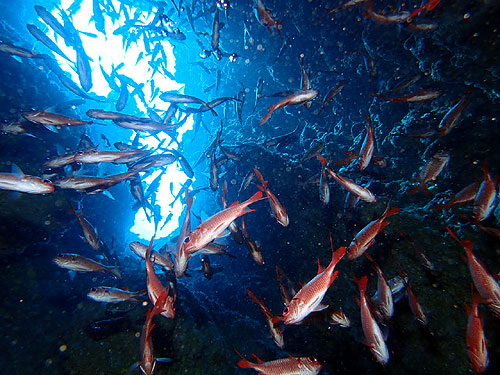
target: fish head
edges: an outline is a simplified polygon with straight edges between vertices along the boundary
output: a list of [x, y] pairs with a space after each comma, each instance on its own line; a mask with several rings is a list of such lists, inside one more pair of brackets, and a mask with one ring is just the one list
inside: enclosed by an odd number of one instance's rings
[[301, 316], [302, 312], [302, 307], [305, 303], [297, 298], [293, 298], [283, 312], [283, 322], [286, 324], [299, 324], [303, 320], [304, 316]]
[[[321, 363], [315, 358], [313, 357], [299, 357], [298, 359], [297, 357], [298, 364], [299, 369], [303, 370], [307, 370], [307, 375], [308, 374], [318, 374], [322, 367]], [[302, 371], [302, 373], [306, 373], [305, 371]]]
[[109, 291], [108, 289], [98, 288], [92, 287], [87, 294], [88, 297], [94, 300], [99, 301], [103, 300], [108, 294], [109, 296]]
[[144, 361], [139, 364], [139, 367], [141, 371], [144, 375], [150, 375], [154, 374], [154, 373], [156, 366], [157, 361], [153, 357], [152, 361]]
[[71, 264], [77, 261], [77, 254], [61, 253], [55, 257], [53, 261], [58, 265], [63, 267], [67, 265]]

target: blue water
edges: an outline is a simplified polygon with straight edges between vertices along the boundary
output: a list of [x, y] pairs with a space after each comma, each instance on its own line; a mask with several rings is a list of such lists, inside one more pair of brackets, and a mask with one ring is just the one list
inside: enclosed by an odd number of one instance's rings
[[[495, 149], [499, 137], [498, 30], [494, 20], [500, 6], [492, 2], [441, 2], [432, 10], [400, 23], [380, 24], [362, 4], [319, 18], [341, 3], [336, 1], [263, 1], [281, 25], [282, 38], [258, 22], [252, 1], [219, 2], [220, 35], [219, 50], [210, 51], [217, 0], [121, 1], [98, 0], [105, 26], [97, 23], [91, 1], [25, 1], [0, 3], [0, 40], [48, 56], [78, 88], [82, 86], [75, 66], [76, 54], [34, 11], [37, 4], [60, 18], [60, 6], [71, 15], [92, 69], [92, 88], [81, 97], [67, 89], [43, 59], [20, 57], [0, 52], [2, 133], [0, 137], [0, 173], [9, 173], [14, 162], [25, 174], [55, 181], [66, 176], [106, 176], [127, 172], [127, 166], [104, 163], [47, 170], [43, 163], [60, 154], [87, 150], [81, 143], [83, 132], [100, 151], [117, 151], [114, 142], [131, 144], [137, 133], [106, 120], [95, 120], [92, 125], [62, 127], [57, 133], [23, 119], [22, 113], [33, 109], [86, 120], [88, 109], [99, 109], [144, 118], [149, 116], [146, 106], [162, 118], [169, 105], [158, 97], [171, 89], [207, 102], [224, 97], [244, 99], [240, 122], [236, 100], [229, 100], [210, 111], [192, 114], [185, 108], [178, 111], [170, 123], [184, 122], [177, 132], [139, 132], [139, 145], [151, 149], [164, 142], [155, 155], [177, 149], [195, 172], [189, 190], [196, 193], [191, 213], [191, 230], [221, 210], [222, 181], [228, 182], [227, 203], [246, 200], [259, 190], [256, 177], [245, 192], [238, 194], [244, 177], [257, 167], [289, 215], [289, 226], [279, 225], [267, 201], [252, 204], [254, 211], [244, 216], [249, 237], [259, 245], [265, 265], [256, 264], [246, 247], [228, 235], [216, 240], [230, 255], [208, 255], [214, 272], [209, 280], [202, 271], [201, 254], [193, 255], [184, 278], [156, 267], [160, 282], [175, 289], [175, 319], [155, 316], [152, 337], [155, 357], [172, 359], [171, 363], [157, 363], [156, 374], [250, 374], [253, 370], [238, 368], [239, 354], [252, 361], [252, 352], [265, 361], [288, 357], [315, 357], [322, 365], [321, 374], [465, 374], [471, 371], [466, 344], [467, 315], [463, 303], [472, 304], [471, 273], [462, 259], [463, 249], [446, 231], [446, 226], [474, 245], [473, 252], [492, 276], [500, 269], [498, 238], [470, 223], [477, 197], [447, 211], [430, 208], [444, 203], [468, 184], [485, 180], [482, 168], [486, 164], [496, 186], [500, 159]], [[148, 244], [157, 227], [153, 249], [174, 248], [185, 216], [186, 201], [181, 189], [190, 177], [188, 169], [176, 161], [163, 169], [155, 167], [139, 173], [145, 192], [162, 170], [161, 185], [147, 197], [148, 221], [141, 206], [136, 206], [127, 180], [96, 194], [58, 188], [47, 195], [0, 193], [0, 240], [2, 333], [0, 343], [2, 374], [124, 374], [140, 359], [139, 338], [151, 302], [146, 294], [139, 302], [99, 303], [86, 297], [91, 287], [108, 286], [135, 291], [146, 289], [145, 264], [128, 247], [133, 240]], [[380, 365], [365, 344], [354, 277], [368, 276], [368, 296], [375, 294], [378, 279], [367, 258], [342, 259], [336, 267], [339, 273], [323, 300], [329, 309], [311, 314], [301, 325], [284, 325], [284, 349], [273, 343], [263, 312], [247, 295], [248, 288], [278, 317], [285, 308], [275, 270], [279, 265], [291, 282], [282, 282], [290, 297], [317, 274], [317, 258], [324, 267], [331, 261], [330, 235], [335, 249], [349, 245], [357, 233], [382, 214], [388, 205], [402, 210], [387, 220], [390, 224], [378, 234], [367, 252], [376, 260], [388, 281], [398, 277], [403, 269], [429, 321], [425, 327], [416, 321], [403, 292], [398, 294], [393, 318], [382, 326], [390, 356], [387, 366]], [[344, 208], [347, 191], [330, 177], [330, 202], [321, 203], [318, 183], [321, 165], [315, 156], [303, 161], [307, 152], [324, 142], [318, 153], [333, 163], [359, 152], [366, 134], [367, 114], [374, 128], [374, 156], [368, 168], [360, 172], [357, 159], [330, 165], [331, 170], [368, 189], [378, 198], [375, 204], [360, 202], [353, 208]], [[52, 262], [58, 253], [75, 253], [121, 269], [121, 280], [102, 273], [71, 273]], [[301, 55], [313, 89], [319, 92], [309, 108], [302, 104], [277, 109], [266, 123], [259, 126], [269, 107], [301, 88]], [[485, 373], [497, 373], [500, 361], [498, 319], [483, 301], [479, 307], [491, 361]], [[442, 149], [450, 154], [449, 162], [426, 192], [409, 193], [424, 166]], [[240, 160], [230, 160], [217, 148], [218, 178], [217, 189], [210, 189], [210, 157], [205, 155], [222, 125], [221, 145], [240, 156]], [[82, 237], [84, 232], [69, 207], [81, 209], [105, 245], [97, 253]], [[417, 9], [426, 3], [375, 1], [372, 10], [381, 17]], [[34, 24], [68, 54], [72, 64], [60, 58], [28, 32], [26, 24]], [[452, 130], [446, 135], [436, 133], [444, 116], [463, 98], [467, 103]], [[370, 94], [399, 98], [423, 90], [440, 92], [436, 99], [419, 102], [388, 101]], [[330, 323], [328, 313], [342, 309], [352, 322], [348, 329]], [[118, 110], [120, 74], [132, 80], [128, 85], [129, 97], [123, 109]], [[500, 212], [496, 207], [480, 225], [493, 230], [499, 226]], [[434, 270], [427, 270], [406, 235], [433, 262]], [[27, 134], [11, 134], [4, 126], [20, 121]], [[328, 91], [342, 85], [342, 90], [320, 111]], [[115, 70], [114, 88], [104, 79], [102, 70], [109, 75]], [[413, 31], [415, 25], [431, 25], [432, 31]], [[164, 22], [151, 23], [162, 13]], [[275, 137], [292, 134], [276, 143]], [[200, 108], [200, 104], [187, 104], [187, 108]]]

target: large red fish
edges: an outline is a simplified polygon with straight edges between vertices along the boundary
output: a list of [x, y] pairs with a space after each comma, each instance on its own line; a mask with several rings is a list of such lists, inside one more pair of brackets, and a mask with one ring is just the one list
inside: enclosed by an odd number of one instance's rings
[[181, 250], [191, 254], [202, 249], [216, 238], [221, 237], [223, 232], [227, 229], [231, 222], [237, 218], [248, 213], [255, 211], [256, 210], [249, 209], [248, 206], [262, 199], [265, 199], [261, 191], [259, 191], [246, 201], [241, 203], [235, 202], [234, 204], [214, 215], [201, 224], [185, 238], [184, 242], [182, 245]]
[[487, 345], [482, 324], [482, 319], [478, 311], [478, 306], [480, 297], [477, 293], [473, 293], [473, 303], [472, 308], [465, 304], [468, 321], [466, 334], [467, 352], [469, 358], [472, 366], [476, 372], [480, 373], [484, 371], [488, 365], [489, 362], [488, 357]]
[[473, 249], [473, 242], [466, 240], [461, 240], [447, 227], [446, 229], [452, 237], [454, 239], [464, 248], [467, 257], [466, 261], [468, 265], [469, 269], [474, 285], [479, 293], [484, 302], [497, 317], [500, 317], [500, 287], [496, 280], [490, 275], [480, 260], [474, 256], [472, 249]]
[[365, 337], [365, 343], [369, 348], [377, 361], [383, 365], [387, 364], [389, 357], [389, 353], [382, 333], [378, 325], [372, 315], [370, 310], [366, 296], [367, 277], [365, 276], [359, 280], [355, 278], [357, 284], [360, 292], [360, 300], [359, 302], [361, 310], [361, 318], [362, 326]]
[[332, 248], [332, 259], [326, 270], [319, 267], [317, 275], [299, 290], [299, 291], [292, 299], [284, 311], [281, 317], [275, 317], [273, 320], [274, 323], [281, 320], [286, 324], [300, 324], [311, 312], [323, 310], [328, 307], [320, 304], [328, 289], [336, 278], [339, 272], [334, 270], [336, 265], [346, 253], [346, 248], [342, 247], [333, 252], [333, 244], [331, 244]]
[[361, 256], [373, 243], [377, 234], [386, 226], [390, 223], [384, 221], [388, 216], [399, 213], [401, 210], [396, 207], [390, 209], [388, 206], [382, 216], [378, 219], [371, 222], [360, 231], [355, 237], [352, 241], [349, 247], [348, 255], [348, 259], [351, 260], [355, 259]]

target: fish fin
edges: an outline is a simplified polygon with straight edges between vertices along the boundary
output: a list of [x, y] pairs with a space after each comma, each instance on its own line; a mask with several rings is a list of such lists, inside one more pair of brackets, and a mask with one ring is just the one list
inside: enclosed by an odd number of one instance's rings
[[263, 363], [263, 359], [262, 361], [256, 354], [252, 353], [250, 354], [256, 359], [259, 364]]
[[392, 207], [394, 208], [387, 208], [386, 212], [383, 215], [384, 220], [387, 217], [398, 213], [401, 212], [401, 209], [397, 207]]
[[22, 178], [25, 176], [23, 172], [17, 164], [13, 163], [11, 165], [11, 173], [17, 177]]
[[112, 267], [108, 267], [105, 269], [118, 279], [121, 279], [122, 277], [120, 268], [117, 266], [110, 266]]
[[338, 275], [339, 271], [335, 271], [332, 275], [330, 280], [329, 283], [329, 288], [333, 282], [334, 282]]
[[11, 200], [15, 200], [21, 197], [21, 192], [13, 191], [11, 191], [10, 193], [9, 191], [8, 198]]
[[354, 279], [357, 284], [361, 294], [363, 294], [366, 292], [367, 282], [367, 277], [365, 276], [361, 277], [361, 279], [357, 279], [356, 276], [353, 276]]
[[167, 363], [171, 363], [174, 361], [170, 358], [156, 358], [157, 363], [158, 362]]
[[281, 316], [274, 316], [271, 321], [274, 324], [278, 323], [278, 322], [283, 320], [283, 317]]
[[319, 274], [324, 271], [325, 268], [321, 266], [319, 258], [317, 260], [318, 265], [318, 269], [317, 274]]
[[53, 125], [45, 124], [41, 124], [43, 125], [45, 129], [49, 130], [49, 131], [57, 134], [58, 132], [59, 134], [59, 131], [57, 127]]
[[102, 193], [105, 196], [112, 200], [116, 200], [114, 196], [107, 190], [103, 190]]
[[317, 312], [322, 311], [328, 308], [329, 306], [330, 305], [325, 305], [319, 304], [313, 311], [313, 312]]
[[238, 367], [243, 368], [253, 368], [254, 364], [246, 359], [242, 358], [237, 364]]
[[69, 269], [68, 274], [69, 276], [72, 281], [74, 280], [76, 273], [76, 271], [70, 270]]
[[129, 368], [126, 374], [127, 375], [129, 374], [137, 368], [139, 367], [139, 362], [136, 362], [132, 364]]
[[360, 305], [360, 300], [356, 297], [355, 296], [355, 300], [358, 305], [359, 307]]

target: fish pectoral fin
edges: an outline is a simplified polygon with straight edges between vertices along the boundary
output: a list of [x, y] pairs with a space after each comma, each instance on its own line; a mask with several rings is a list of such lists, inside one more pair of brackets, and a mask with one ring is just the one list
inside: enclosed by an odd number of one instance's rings
[[156, 358], [157, 363], [158, 362], [167, 363], [171, 363], [174, 361], [170, 358]]
[[318, 312], [326, 309], [330, 306], [329, 305], [325, 305], [319, 304], [313, 311], [314, 312]]

